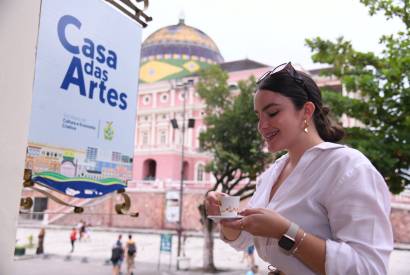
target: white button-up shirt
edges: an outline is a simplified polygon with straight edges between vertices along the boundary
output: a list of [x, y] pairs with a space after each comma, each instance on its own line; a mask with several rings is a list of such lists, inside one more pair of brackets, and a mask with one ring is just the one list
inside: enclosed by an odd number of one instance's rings
[[[364, 274], [387, 274], [389, 257], [393, 247], [393, 239], [392, 230], [389, 218], [390, 210], [390, 194], [383, 178], [367, 158], [357, 150], [338, 144], [325, 142], [309, 149], [305, 152], [292, 172], [278, 189], [270, 202], [269, 197], [272, 188], [287, 161], [288, 155], [285, 155], [273, 163], [271, 167], [261, 175], [255, 192], [248, 205], [249, 208], [266, 208], [274, 210], [289, 220], [299, 225], [306, 232], [314, 235], [326, 241], [326, 253], [325, 264], [326, 274], [339, 274], [343, 275]], [[264, 237], [254, 236], [243, 230], [237, 240], [231, 242], [224, 240], [238, 250], [242, 250], [254, 243], [260, 257], [275, 266], [288, 275], [315, 274], [294, 256], [286, 255], [278, 245], [278, 240]]]

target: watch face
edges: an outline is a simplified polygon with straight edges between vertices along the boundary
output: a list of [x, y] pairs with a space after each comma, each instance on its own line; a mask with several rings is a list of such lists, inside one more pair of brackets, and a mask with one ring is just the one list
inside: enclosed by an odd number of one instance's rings
[[286, 236], [282, 236], [279, 241], [278, 244], [279, 246], [285, 250], [290, 251], [291, 249], [294, 245], [295, 241], [290, 238]]

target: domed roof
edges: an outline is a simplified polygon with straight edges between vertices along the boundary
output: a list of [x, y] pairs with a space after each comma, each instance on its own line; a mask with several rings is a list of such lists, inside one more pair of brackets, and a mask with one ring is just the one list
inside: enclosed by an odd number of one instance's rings
[[180, 78], [194, 73], [198, 70], [208, 65], [223, 62], [223, 58], [218, 48], [211, 38], [199, 29], [186, 25], [181, 18], [179, 24], [161, 28], [153, 33], [143, 42], [141, 50], [141, 59], [140, 80], [147, 83], [174, 78]]

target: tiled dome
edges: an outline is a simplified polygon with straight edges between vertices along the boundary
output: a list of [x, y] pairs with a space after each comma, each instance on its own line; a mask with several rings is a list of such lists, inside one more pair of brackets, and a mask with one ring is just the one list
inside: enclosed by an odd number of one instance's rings
[[219, 63], [223, 62], [223, 58], [216, 45], [210, 37], [200, 30], [185, 24], [182, 18], [178, 24], [165, 27], [158, 30], [153, 33], [143, 42], [141, 52], [141, 60], [140, 81], [148, 83], [168, 79], [184, 77], [193, 73], [199, 69], [210, 64]]

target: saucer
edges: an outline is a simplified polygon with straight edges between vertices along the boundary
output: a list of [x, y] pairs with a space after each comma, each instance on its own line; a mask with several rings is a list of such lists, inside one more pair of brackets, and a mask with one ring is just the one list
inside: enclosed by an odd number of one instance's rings
[[236, 219], [240, 219], [244, 217], [244, 216], [239, 215], [235, 216], [226, 216], [214, 215], [210, 215], [206, 217], [208, 218], [214, 221], [214, 222], [218, 222], [222, 220], [227, 220], [231, 219], [232, 220]]

